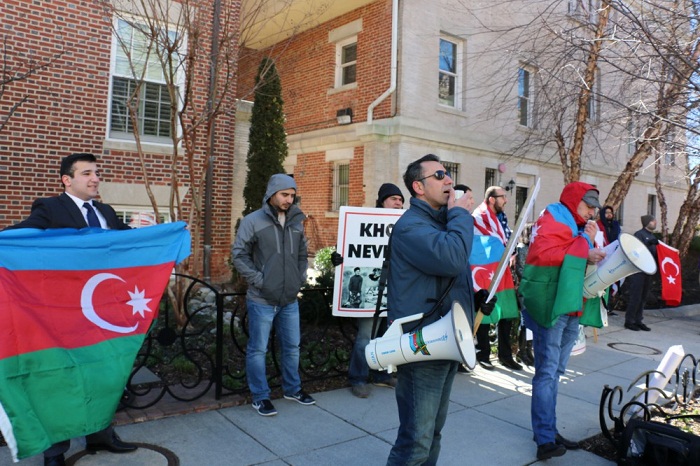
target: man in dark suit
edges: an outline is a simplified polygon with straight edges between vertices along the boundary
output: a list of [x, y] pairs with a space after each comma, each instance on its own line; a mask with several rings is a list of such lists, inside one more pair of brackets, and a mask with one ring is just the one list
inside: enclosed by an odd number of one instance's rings
[[[117, 215], [112, 207], [94, 200], [97, 196], [100, 181], [96, 158], [92, 153], [75, 153], [64, 158], [61, 163], [60, 174], [64, 192], [58, 196], [34, 200], [29, 217], [7, 229], [26, 228], [49, 229], [58, 228], [77, 228], [94, 227], [123, 230], [130, 229]], [[127, 453], [138, 449], [135, 445], [121, 441], [111, 426], [86, 436], [86, 449], [92, 452], [105, 450], [115, 453]], [[65, 452], [70, 448], [70, 440], [66, 440], [53, 445], [44, 452], [44, 466], [65, 466]]]

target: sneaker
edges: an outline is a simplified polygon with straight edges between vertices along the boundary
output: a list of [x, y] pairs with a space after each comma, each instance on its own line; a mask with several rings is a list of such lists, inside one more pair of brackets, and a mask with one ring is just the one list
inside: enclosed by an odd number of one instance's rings
[[537, 447], [537, 460], [544, 460], [549, 459], [553, 457], [557, 457], [562, 456], [566, 453], [567, 449], [562, 445], [560, 445], [554, 442], [550, 442]]
[[395, 378], [393, 377], [388, 377], [388, 378], [380, 380], [376, 380], [372, 383], [376, 386], [391, 388], [395, 388], [397, 383]]
[[351, 391], [353, 395], [359, 398], [368, 398], [370, 394], [370, 389], [368, 385], [366, 384], [357, 384], [351, 386]]
[[285, 399], [296, 401], [303, 405], [312, 405], [316, 403], [314, 399], [309, 395], [302, 390], [301, 390], [295, 394], [291, 395], [284, 395]]
[[277, 411], [269, 399], [265, 399], [260, 401], [252, 403], [252, 407], [262, 416], [273, 416], [277, 414]]

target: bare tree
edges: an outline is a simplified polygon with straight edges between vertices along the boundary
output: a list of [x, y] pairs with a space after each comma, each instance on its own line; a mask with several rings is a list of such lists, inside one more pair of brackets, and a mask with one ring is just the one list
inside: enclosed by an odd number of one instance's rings
[[[533, 128], [514, 137], [510, 153], [512, 157], [538, 157], [544, 164], [557, 154], [565, 183], [578, 180], [583, 169], [594, 168], [597, 156], [609, 169], [619, 166], [620, 170], [605, 203], [617, 209], [628, 193], [632, 183], [642, 170], [653, 168], [661, 210], [662, 232], [667, 233], [667, 211], [662, 180], [664, 173], [667, 180], [673, 170], [678, 174], [673, 182], [688, 191], [676, 226], [668, 240], [683, 252], [687, 250], [700, 214], [697, 184], [697, 168], [693, 169], [687, 154], [697, 152], [698, 118], [698, 74], [700, 51], [698, 36], [698, 3], [692, 0], [627, 2], [612, 0], [588, 1], [528, 1], [526, 11], [521, 0], [476, 8], [463, 1], [464, 8], [481, 24], [480, 32], [495, 37], [488, 50], [479, 51], [480, 57], [499, 57], [510, 62], [515, 59], [531, 68], [537, 79]], [[489, 109], [492, 114], [506, 111], [504, 104], [512, 98], [512, 80], [507, 84], [494, 78], [488, 90], [494, 96]], [[511, 8], [520, 14], [507, 16], [507, 21], [489, 14], [492, 8]], [[619, 165], [620, 152], [629, 156], [623, 167]]]
[[[56, 51], [45, 57], [34, 57], [30, 54], [19, 54], [10, 48], [8, 41], [6, 36], [2, 36], [2, 68], [0, 76], [0, 102], [9, 97], [10, 91], [15, 83], [29, 80], [35, 75], [49, 68], [67, 52], [59, 46]], [[14, 114], [19, 110], [22, 105], [30, 99], [30, 94], [24, 94], [17, 97], [11, 102], [8, 103], [8, 109], [6, 113], [0, 114], [0, 133], [4, 130], [7, 124]]]

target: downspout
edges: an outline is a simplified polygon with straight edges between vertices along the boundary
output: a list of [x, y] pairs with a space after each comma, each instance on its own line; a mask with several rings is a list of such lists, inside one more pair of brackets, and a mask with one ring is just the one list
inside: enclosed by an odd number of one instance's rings
[[209, 114], [210, 123], [209, 144], [207, 158], [207, 168], [206, 172], [204, 200], [205, 209], [203, 240], [203, 276], [205, 282], [209, 282], [211, 278], [212, 226], [213, 188], [213, 166], [215, 159], [214, 149], [215, 139], [216, 121], [213, 115], [217, 90], [219, 42], [221, 7], [221, 0], [215, 0], [214, 2], [210, 72], [209, 93], [207, 107]]
[[396, 90], [397, 76], [397, 60], [398, 38], [398, 6], [399, 0], [392, 0], [392, 21], [391, 44], [391, 70], [390, 87], [369, 105], [367, 112], [367, 124], [372, 124], [374, 109]]

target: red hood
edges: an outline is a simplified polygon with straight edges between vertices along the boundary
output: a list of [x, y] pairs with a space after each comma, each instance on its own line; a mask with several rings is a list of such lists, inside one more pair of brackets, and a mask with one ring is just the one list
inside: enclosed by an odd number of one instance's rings
[[585, 225], [586, 221], [577, 212], [578, 206], [586, 192], [590, 190], [594, 190], [599, 193], [599, 191], [592, 185], [582, 182], [573, 182], [565, 186], [560, 197], [560, 202], [568, 208], [568, 209], [573, 215], [577, 225], [580, 226]]

